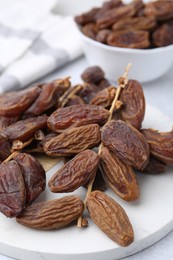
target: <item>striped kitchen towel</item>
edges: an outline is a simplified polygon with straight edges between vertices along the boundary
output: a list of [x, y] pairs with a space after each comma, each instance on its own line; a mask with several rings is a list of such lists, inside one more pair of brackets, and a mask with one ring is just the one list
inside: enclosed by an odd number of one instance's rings
[[5, 91], [20, 89], [32, 83], [37, 81], [42, 77], [58, 68], [82, 55], [82, 50], [77, 30], [72, 17], [64, 17], [60, 15], [54, 15], [51, 11], [57, 3], [57, 0], [0, 0], [0, 93], [7, 92]]

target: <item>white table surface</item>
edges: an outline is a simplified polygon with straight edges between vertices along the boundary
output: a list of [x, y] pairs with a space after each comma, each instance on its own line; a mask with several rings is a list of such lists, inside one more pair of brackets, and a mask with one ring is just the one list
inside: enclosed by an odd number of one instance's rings
[[[145, 94], [146, 102], [152, 105], [165, 114], [173, 120], [173, 65], [170, 70], [161, 78], [149, 83], [142, 84], [143, 88]], [[127, 260], [134, 260], [138, 259], [143, 260], [173, 260], [173, 230], [165, 237], [152, 246], [132, 256], [125, 258]], [[65, 66], [60, 70], [56, 71], [42, 80], [49, 80], [61, 77], [67, 76], [71, 76], [74, 84], [81, 82], [80, 75], [83, 70], [88, 66], [89, 66], [85, 58], [81, 56], [81, 58], [66, 66]], [[8, 260], [13, 259], [0, 254], [0, 260]]]

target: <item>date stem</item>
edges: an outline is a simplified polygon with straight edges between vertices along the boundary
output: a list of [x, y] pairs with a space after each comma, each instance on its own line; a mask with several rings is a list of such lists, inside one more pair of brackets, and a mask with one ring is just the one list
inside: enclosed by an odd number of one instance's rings
[[14, 159], [12, 158], [18, 154], [20, 153], [17, 151], [14, 152], [7, 157], [3, 162], [4, 163], [5, 161], [5, 163], [11, 160], [12, 159]]
[[[133, 64], [129, 63], [126, 68], [124, 74], [118, 80], [118, 86], [115, 97], [112, 103], [110, 110], [109, 109], [110, 114], [108, 119], [107, 122], [109, 122], [112, 118], [113, 113], [117, 103], [118, 102], [120, 101], [118, 100], [121, 93], [121, 91], [125, 86], [128, 82], [128, 73], [132, 65]], [[89, 194], [91, 193], [93, 184], [95, 179], [95, 175], [93, 179], [92, 177], [92, 180], [90, 180], [87, 190], [86, 196], [84, 202], [84, 211], [86, 207], [86, 202]], [[82, 214], [78, 219], [77, 223], [77, 227], [82, 227], [82, 221], [83, 219]], [[100, 154], [102, 149], [103, 143], [101, 143], [99, 147], [98, 154], [98, 155]], [[118, 105], [119, 107], [119, 102]]]
[[35, 138], [33, 137], [28, 140], [29, 141], [23, 142], [19, 140], [14, 140], [12, 146], [11, 150], [12, 152], [17, 150], [18, 151], [22, 150], [22, 149], [30, 144]]
[[65, 107], [65, 106], [70, 99], [84, 87], [81, 85], [75, 85], [77, 86], [72, 87], [65, 92], [63, 96], [60, 97], [58, 103], [58, 107]]

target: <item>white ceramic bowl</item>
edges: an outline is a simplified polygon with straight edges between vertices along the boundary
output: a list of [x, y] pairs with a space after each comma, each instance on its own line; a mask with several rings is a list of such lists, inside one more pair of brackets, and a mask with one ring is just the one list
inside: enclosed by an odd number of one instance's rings
[[160, 77], [166, 73], [173, 63], [173, 45], [169, 45], [169, 46], [151, 49], [135, 49], [115, 47], [109, 46], [98, 42], [86, 37], [79, 29], [82, 42], [83, 49], [87, 59], [90, 65], [99, 65], [105, 72], [107, 78], [114, 81], [120, 77], [124, 71], [124, 70], [128, 63], [132, 63], [132, 67], [129, 73], [129, 77], [139, 80], [141, 82], [146, 82], [151, 81], [159, 77]]

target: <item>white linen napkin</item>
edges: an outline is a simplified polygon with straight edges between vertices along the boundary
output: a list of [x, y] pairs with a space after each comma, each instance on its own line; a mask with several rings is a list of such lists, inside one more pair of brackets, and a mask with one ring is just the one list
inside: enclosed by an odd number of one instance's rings
[[0, 93], [2, 93], [10, 90], [19, 89], [39, 80], [42, 77], [83, 54], [77, 29], [72, 17], [69, 16], [65, 17], [51, 13], [51, 11], [57, 2], [57, 0], [5, 0], [0, 0]]

